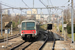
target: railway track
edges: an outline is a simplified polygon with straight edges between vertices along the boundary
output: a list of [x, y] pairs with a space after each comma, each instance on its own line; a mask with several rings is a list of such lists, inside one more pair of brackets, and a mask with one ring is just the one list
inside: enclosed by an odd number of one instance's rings
[[32, 44], [34, 42], [22, 42], [22, 43], [10, 49], [11, 50], [24, 50]]
[[45, 41], [39, 49], [39, 50], [43, 50], [42, 49], [45, 45], [46, 44], [48, 39], [48, 35], [46, 34], [47, 39], [46, 37]]
[[[32, 48], [33, 47], [34, 49], [33, 44], [35, 47], [35, 44], [34, 44], [36, 40], [33, 42], [25, 42], [25, 41], [21, 43], [10, 49], [11, 50], [25, 50], [29, 48], [30, 46]], [[45, 45], [48, 41], [49, 39], [49, 35], [48, 34], [41, 31], [42, 32], [39, 32], [44, 34], [46, 38], [44, 39], [44, 43], [39, 46], [38, 49], [38, 50], [42, 50]], [[52, 50], [54, 50], [55, 44], [55, 39], [53, 42]], [[37, 44], [39, 42], [35, 43]], [[51, 37], [52, 37], [52, 36], [51, 35]], [[37, 46], [38, 45], [36, 45], [36, 46]]]
[[[8, 37], [8, 41], [9, 40], [16, 38], [20, 36], [20, 34], [18, 34]], [[6, 38], [2, 39], [0, 39], [0, 43], [4, 42], [5, 40], [6, 42]]]
[[45, 45], [50, 38], [51, 38], [52, 42], [53, 40], [52, 44], [53, 42], [52, 50], [54, 50], [55, 46], [55, 41], [56, 41], [53, 35], [53, 32], [47, 32], [50, 33], [51, 37], [48, 35], [50, 34], [45, 34], [46, 38], [45, 41], [39, 49], [40, 50], [42, 50]]
[[56, 42], [55, 38], [54, 41], [53, 45], [52, 50], [54, 50], [55, 46], [55, 40]]

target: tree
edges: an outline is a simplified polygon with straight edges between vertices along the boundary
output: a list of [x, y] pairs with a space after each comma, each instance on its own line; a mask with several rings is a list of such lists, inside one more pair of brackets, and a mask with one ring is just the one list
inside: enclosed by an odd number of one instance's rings
[[70, 8], [66, 9], [64, 11], [64, 22], [66, 23], [70, 23], [71, 15]]

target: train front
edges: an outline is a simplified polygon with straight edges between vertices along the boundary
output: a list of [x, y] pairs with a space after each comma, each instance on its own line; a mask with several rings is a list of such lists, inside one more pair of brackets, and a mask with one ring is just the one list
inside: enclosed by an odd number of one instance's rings
[[25, 40], [29, 38], [29, 39], [36, 36], [37, 35], [36, 30], [36, 23], [32, 21], [28, 22], [24, 22], [26, 21], [22, 22], [21, 27], [22, 25], [21, 30], [21, 36], [23, 40]]

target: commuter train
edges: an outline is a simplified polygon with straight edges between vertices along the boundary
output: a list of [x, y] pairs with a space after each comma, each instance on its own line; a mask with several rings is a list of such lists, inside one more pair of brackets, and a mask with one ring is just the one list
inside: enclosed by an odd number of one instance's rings
[[36, 22], [37, 21], [31, 20], [25, 20], [21, 22], [21, 36], [23, 40], [25, 40], [29, 38], [29, 39], [36, 36], [37, 35]]

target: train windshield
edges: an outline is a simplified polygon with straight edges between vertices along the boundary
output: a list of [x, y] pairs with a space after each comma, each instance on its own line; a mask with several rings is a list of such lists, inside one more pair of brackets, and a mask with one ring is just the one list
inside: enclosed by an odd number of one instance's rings
[[23, 22], [22, 25], [22, 30], [26, 30], [25, 27], [25, 22]]
[[26, 25], [26, 30], [35, 30], [35, 22], [27, 22]]

